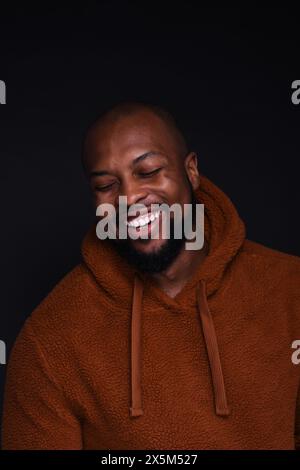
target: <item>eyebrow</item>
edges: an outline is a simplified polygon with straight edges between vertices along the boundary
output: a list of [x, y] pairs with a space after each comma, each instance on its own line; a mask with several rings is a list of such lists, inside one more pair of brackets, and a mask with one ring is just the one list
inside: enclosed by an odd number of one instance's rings
[[149, 151], [135, 158], [132, 163], [135, 164], [141, 161], [150, 156], [163, 155], [160, 152], [156, 151]]
[[[149, 151], [135, 158], [134, 159], [132, 162], [134, 165], [141, 161], [142, 161], [148, 157], [159, 155], [164, 155], [160, 152], [156, 151]], [[109, 175], [110, 173], [106, 170], [103, 170], [99, 171], [93, 171], [90, 173], [90, 177], [97, 176]]]

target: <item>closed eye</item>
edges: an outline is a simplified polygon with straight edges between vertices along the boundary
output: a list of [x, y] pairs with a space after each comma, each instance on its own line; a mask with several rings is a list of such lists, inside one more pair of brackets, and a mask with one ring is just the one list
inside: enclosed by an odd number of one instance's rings
[[162, 168], [158, 168], [154, 170], [153, 170], [150, 172], [140, 172], [139, 175], [143, 178], [151, 177], [152, 176], [158, 173], [161, 169]]
[[95, 187], [96, 192], [97, 191], [104, 192], [109, 190], [114, 184], [115, 183], [111, 183], [111, 184], [104, 186], [99, 186]]

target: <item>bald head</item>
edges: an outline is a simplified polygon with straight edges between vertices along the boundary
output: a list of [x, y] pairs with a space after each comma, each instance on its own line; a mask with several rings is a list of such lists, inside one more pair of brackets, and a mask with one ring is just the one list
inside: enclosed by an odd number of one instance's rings
[[147, 125], [153, 129], [159, 126], [172, 142], [175, 152], [180, 158], [184, 158], [188, 152], [188, 148], [185, 137], [179, 128], [172, 114], [164, 108], [159, 106], [140, 102], [133, 102], [129, 101], [122, 102], [108, 109], [96, 119], [88, 129], [83, 143], [82, 158], [83, 169], [86, 171], [88, 166], [88, 157], [93, 151], [95, 144], [95, 140], [108, 135], [110, 129], [111, 134], [125, 125], [134, 127], [141, 126], [141, 133]]

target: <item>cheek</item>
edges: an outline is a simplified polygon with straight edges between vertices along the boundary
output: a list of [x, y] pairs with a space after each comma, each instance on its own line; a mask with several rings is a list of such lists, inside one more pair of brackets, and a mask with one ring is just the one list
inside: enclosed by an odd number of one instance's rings
[[98, 194], [93, 194], [93, 202], [95, 210], [95, 212], [97, 208], [101, 203], [102, 202], [101, 199]]
[[106, 196], [105, 193], [98, 192], [94, 192], [93, 195], [93, 200], [95, 207], [97, 207], [101, 204], [110, 204], [114, 205], [114, 198], [109, 196], [108, 193]]
[[160, 175], [162, 176], [156, 180], [155, 184], [156, 188], [157, 188], [162, 192], [166, 194], [171, 194], [176, 192], [176, 190], [178, 179], [175, 174], [173, 174], [170, 172]]
[[171, 177], [165, 178], [161, 183], [159, 187], [161, 191], [165, 196], [168, 199], [169, 203], [177, 203], [184, 204], [190, 203], [191, 199], [191, 186], [188, 184], [188, 180], [182, 175], [175, 174]]
[[192, 196], [191, 191], [192, 193], [192, 187], [187, 185], [185, 185], [182, 190], [182, 193], [181, 198], [182, 204], [190, 204], [192, 200]]

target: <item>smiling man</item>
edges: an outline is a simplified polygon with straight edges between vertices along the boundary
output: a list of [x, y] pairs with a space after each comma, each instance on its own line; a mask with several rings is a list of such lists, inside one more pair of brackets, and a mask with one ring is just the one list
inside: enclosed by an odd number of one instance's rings
[[[300, 447], [300, 368], [291, 361], [293, 342], [300, 338], [300, 259], [246, 239], [245, 226], [229, 197], [199, 171], [197, 155], [188, 148], [184, 137], [170, 114], [160, 107], [139, 103], [121, 103], [103, 114], [89, 129], [83, 145], [83, 167], [91, 188], [96, 209], [108, 203], [119, 214], [121, 196], [126, 196], [128, 215], [133, 204], [143, 206], [140, 213], [128, 216], [126, 230], [130, 233], [130, 226], [148, 233], [158, 227], [158, 238], [121, 238], [118, 224], [115, 239], [99, 240], [95, 223], [82, 241], [82, 262], [64, 277], [27, 320], [13, 348], [9, 362], [6, 387], [3, 426], [3, 449], [294, 449]], [[198, 227], [197, 206], [204, 203], [204, 243], [200, 249], [186, 250], [185, 237], [175, 237], [176, 220], [171, 215], [169, 237], [164, 230], [161, 212], [152, 211], [152, 204], [178, 204], [182, 209], [186, 203], [191, 207], [193, 229]], [[179, 224], [184, 226], [186, 221], [184, 210]]]

